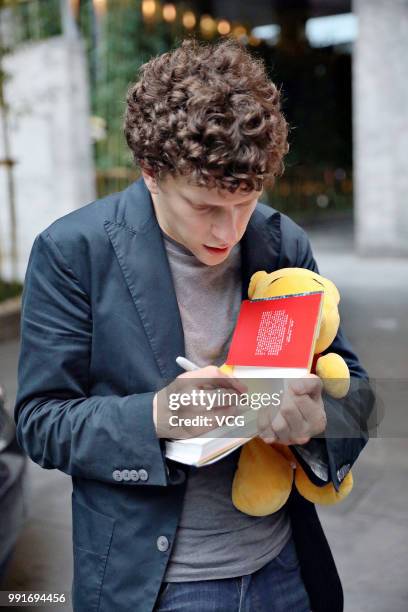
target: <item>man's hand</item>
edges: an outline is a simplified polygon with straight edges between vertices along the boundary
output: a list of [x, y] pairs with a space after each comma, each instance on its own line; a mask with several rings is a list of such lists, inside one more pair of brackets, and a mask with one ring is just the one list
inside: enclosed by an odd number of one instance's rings
[[[207, 411], [205, 402], [194, 402], [194, 395], [202, 391], [217, 398], [217, 391], [224, 391], [234, 392], [239, 395], [247, 391], [247, 387], [237, 379], [223, 372], [214, 365], [181, 374], [166, 387], [156, 394], [153, 399], [153, 419], [157, 434], [159, 438], [187, 438], [199, 435], [215, 428], [214, 420], [210, 423], [202, 423], [198, 425], [188, 424], [188, 419], [198, 416], [211, 420], [215, 409], [218, 416], [227, 416], [237, 414], [237, 409], [234, 403], [225, 402], [221, 405], [215, 404]], [[191, 400], [180, 405], [176, 412], [172, 412], [169, 405], [170, 397], [179, 397], [183, 395], [188, 396]], [[171, 426], [169, 419], [171, 415], [178, 415], [180, 426]]]
[[302, 378], [289, 380], [287, 389], [284, 394], [278, 414], [274, 415], [269, 408], [260, 408], [258, 418], [259, 436], [268, 444], [275, 442], [286, 445], [299, 444], [306, 444], [311, 438], [323, 432], [327, 425], [327, 420], [321, 393], [322, 389], [322, 382], [318, 376], [310, 374]]

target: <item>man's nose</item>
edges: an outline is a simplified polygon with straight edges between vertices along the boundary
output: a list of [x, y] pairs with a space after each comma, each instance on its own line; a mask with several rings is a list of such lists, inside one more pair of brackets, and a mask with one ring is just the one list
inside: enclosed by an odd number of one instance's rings
[[217, 239], [220, 243], [225, 244], [231, 245], [236, 243], [238, 239], [238, 229], [237, 222], [233, 214], [226, 216], [213, 225], [212, 233]]

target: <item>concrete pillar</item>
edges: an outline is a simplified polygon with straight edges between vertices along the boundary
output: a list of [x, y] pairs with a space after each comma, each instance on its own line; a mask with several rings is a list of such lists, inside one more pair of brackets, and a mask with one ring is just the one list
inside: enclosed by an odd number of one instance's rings
[[[4, 58], [4, 65], [8, 78], [5, 85], [5, 96], [9, 106], [9, 122], [10, 156], [15, 162], [13, 170], [15, 189], [15, 211], [17, 226], [17, 257], [13, 258], [11, 223], [7, 197], [7, 180], [5, 168], [0, 166], [0, 275], [5, 279], [23, 279], [34, 237], [57, 218], [95, 199], [95, 178], [89, 116], [89, 89], [86, 65], [86, 55], [82, 41], [74, 36], [58, 36], [43, 41], [24, 44]], [[0, 123], [0, 160], [4, 155], [4, 141]]]
[[353, 56], [353, 111], [354, 133], [355, 208], [356, 249], [362, 254], [389, 255], [408, 255], [408, 0], [354, 0], [354, 9], [359, 21], [359, 33]]

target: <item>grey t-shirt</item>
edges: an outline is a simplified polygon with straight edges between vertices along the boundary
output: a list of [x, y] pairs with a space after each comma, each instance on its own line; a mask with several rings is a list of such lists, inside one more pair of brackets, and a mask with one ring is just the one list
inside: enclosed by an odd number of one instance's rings
[[[229, 578], [254, 572], [278, 555], [291, 536], [290, 521], [285, 508], [267, 517], [251, 517], [237, 510], [231, 502], [231, 487], [239, 455], [237, 451], [223, 460], [206, 467], [190, 468], [181, 516], [164, 581], [175, 582]], [[184, 332], [186, 357], [203, 367], [210, 364], [221, 365], [226, 359], [241, 301], [241, 265], [240, 244], [236, 245], [224, 262], [214, 266], [208, 266], [200, 262], [191, 252], [168, 236], [164, 235], [167, 254], [172, 274]]]

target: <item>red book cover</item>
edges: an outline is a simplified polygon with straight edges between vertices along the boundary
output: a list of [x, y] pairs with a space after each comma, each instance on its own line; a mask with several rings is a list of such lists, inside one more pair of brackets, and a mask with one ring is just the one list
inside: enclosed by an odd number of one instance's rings
[[237, 366], [249, 366], [291, 368], [310, 368], [312, 358], [319, 325], [323, 292], [311, 292], [302, 294], [254, 300], [246, 300], [242, 303], [227, 360], [227, 364]]

